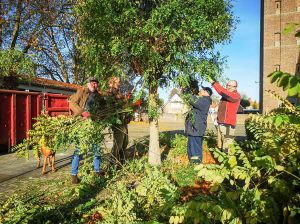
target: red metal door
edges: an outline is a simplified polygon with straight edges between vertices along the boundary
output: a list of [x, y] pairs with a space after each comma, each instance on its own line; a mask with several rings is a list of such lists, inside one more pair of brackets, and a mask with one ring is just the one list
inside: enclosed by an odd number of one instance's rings
[[0, 90], [0, 152], [7, 152], [7, 149], [10, 149], [10, 147], [15, 145], [20, 142], [27, 137], [27, 133], [29, 129], [31, 129], [32, 125], [35, 121], [34, 118], [38, 116], [41, 112], [42, 108], [42, 95], [39, 93], [28, 92], [24, 91], [4, 90]]
[[10, 108], [11, 102], [11, 94], [7, 93], [2, 93], [4, 94], [0, 94], [0, 151], [2, 152], [4, 149], [8, 144], [9, 143], [11, 119], [10, 114], [11, 106]]

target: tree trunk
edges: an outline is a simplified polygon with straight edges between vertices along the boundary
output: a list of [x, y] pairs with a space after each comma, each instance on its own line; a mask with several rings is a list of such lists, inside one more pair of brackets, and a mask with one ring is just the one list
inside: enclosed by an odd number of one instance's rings
[[[154, 113], [156, 115], [153, 115], [152, 111], [157, 111], [158, 105], [158, 95], [157, 93], [158, 89], [157, 85], [153, 85], [150, 81], [149, 101], [149, 109], [151, 110], [149, 119], [150, 133], [150, 134], [149, 155], [148, 160], [151, 165], [160, 165], [161, 163], [161, 154], [159, 144], [159, 137], [158, 118], [158, 114]], [[156, 80], [153, 81], [156, 82]]]

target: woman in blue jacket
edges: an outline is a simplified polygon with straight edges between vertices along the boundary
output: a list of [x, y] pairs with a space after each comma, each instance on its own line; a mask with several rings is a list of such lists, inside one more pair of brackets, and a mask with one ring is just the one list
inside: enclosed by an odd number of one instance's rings
[[191, 162], [201, 163], [202, 159], [202, 144], [203, 138], [207, 125], [207, 119], [209, 108], [212, 102], [211, 98], [212, 90], [208, 87], [204, 87], [198, 92], [199, 97], [194, 95], [189, 102], [191, 109], [186, 118], [185, 123], [185, 133], [188, 137], [188, 157]]

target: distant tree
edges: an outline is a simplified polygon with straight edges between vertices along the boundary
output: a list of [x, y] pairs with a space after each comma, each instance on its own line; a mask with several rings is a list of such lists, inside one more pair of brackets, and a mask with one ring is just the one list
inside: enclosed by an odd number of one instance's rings
[[258, 109], [258, 104], [256, 100], [252, 103], [253, 110], [254, 109]]
[[35, 66], [31, 58], [24, 56], [22, 52], [14, 50], [0, 50], [0, 88], [9, 89], [16, 89], [18, 85], [18, 76], [15, 75], [17, 74], [33, 74], [35, 71]]
[[16, 73], [26, 74], [30, 74], [35, 72], [35, 67], [33, 62], [31, 58], [23, 55], [24, 54], [20, 51], [14, 50], [0, 50], [0, 77], [6, 77], [12, 74], [18, 74]]
[[251, 106], [250, 105], [250, 101], [248, 99], [244, 98], [242, 98], [240, 102], [240, 105], [244, 108]]
[[73, 8], [75, 4], [75, 0], [54, 0], [56, 1], [42, 0], [37, 1], [35, 0], [0, 0], [0, 49], [12, 51], [15, 50], [21, 52], [27, 58], [32, 55], [36, 55], [30, 59], [34, 62], [37, 75], [61, 81], [81, 83], [85, 78], [80, 68], [81, 60], [77, 46], [80, 44], [75, 34], [76, 28], [76, 20], [73, 13]]
[[244, 108], [249, 107], [251, 103], [248, 96], [245, 94], [241, 94], [241, 98], [240, 105]]
[[149, 162], [156, 165], [161, 163], [161, 156], [158, 139], [158, 110], [159, 106], [158, 87], [167, 85], [170, 81], [182, 85], [187, 84], [191, 78], [199, 77], [199, 73], [203, 77], [215, 77], [220, 75], [222, 59], [215, 46], [229, 41], [231, 32], [235, 24], [235, 20], [232, 13], [232, 6], [230, 0], [155, 0], [81, 0], [77, 8], [78, 16], [80, 23], [80, 35], [84, 43], [81, 49], [86, 60], [85, 65], [91, 74], [104, 75], [108, 76], [117, 74], [125, 76], [132, 73], [143, 78], [143, 87], [147, 89], [149, 95], [148, 108], [150, 131]]

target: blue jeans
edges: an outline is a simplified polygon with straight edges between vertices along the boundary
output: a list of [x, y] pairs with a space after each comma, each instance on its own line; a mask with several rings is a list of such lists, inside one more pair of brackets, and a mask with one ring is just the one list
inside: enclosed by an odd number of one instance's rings
[[203, 136], [188, 136], [188, 157], [190, 161], [200, 164], [202, 161], [202, 146]]
[[[77, 175], [78, 173], [78, 169], [80, 160], [84, 157], [83, 156], [79, 154], [80, 150], [81, 149], [77, 148], [74, 151], [74, 152], [72, 160], [72, 169], [71, 171], [72, 175]], [[92, 147], [94, 155], [94, 171], [96, 172], [100, 172], [101, 157], [100, 156], [98, 148], [96, 145], [92, 145]]]

